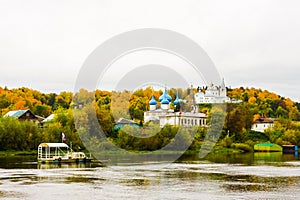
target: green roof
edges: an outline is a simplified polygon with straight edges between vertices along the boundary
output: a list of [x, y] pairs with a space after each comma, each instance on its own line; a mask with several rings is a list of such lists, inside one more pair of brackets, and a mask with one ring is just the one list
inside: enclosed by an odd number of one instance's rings
[[10, 111], [3, 116], [5, 117], [9, 117], [18, 118], [28, 111], [29, 110], [18, 110], [14, 111]]
[[282, 147], [276, 144], [270, 143], [262, 143], [254, 145], [254, 150], [257, 151], [282, 151]]
[[276, 144], [270, 143], [260, 143], [258, 144], [254, 145], [256, 146], [274, 146]]

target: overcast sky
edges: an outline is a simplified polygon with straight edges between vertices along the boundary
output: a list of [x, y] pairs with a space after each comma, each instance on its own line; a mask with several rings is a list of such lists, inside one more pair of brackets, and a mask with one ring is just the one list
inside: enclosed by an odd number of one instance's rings
[[[280, 1], [272, 0], [221, 0], [217, 1], [211, 0], [191, 0], [187, 1], [163, 0], [121, 0], [117, 1], [107, 0], [80, 1], [52, 0], [47, 1], [35, 0], [0, 0], [0, 86], [11, 88], [25, 86], [45, 92], [73, 91], [75, 81], [81, 66], [90, 53], [103, 42], [115, 35], [138, 28], [160, 28], [172, 30], [187, 36], [196, 42], [204, 49], [215, 64], [221, 76], [225, 78], [226, 86], [237, 87], [255, 87], [269, 90], [296, 101], [300, 101], [300, 72], [300, 4], [298, 0], [293, 1], [285, 0]], [[154, 64], [160, 64], [158, 59]]]

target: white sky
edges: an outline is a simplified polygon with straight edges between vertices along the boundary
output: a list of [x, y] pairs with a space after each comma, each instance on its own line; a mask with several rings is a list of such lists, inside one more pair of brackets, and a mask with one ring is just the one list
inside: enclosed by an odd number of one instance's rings
[[[173, 0], [128, 0], [124, 1], [100, 0], [86, 1], [68, 0], [51, 0], [47, 1], [35, 0], [0, 0], [0, 87], [8, 86], [9, 88], [25, 86], [45, 92], [73, 91], [75, 81], [80, 67], [91, 52], [103, 42], [115, 35], [138, 28], [160, 28], [169, 29], [185, 35], [198, 43], [207, 53], [211, 58], [228, 86], [235, 87], [257, 87], [275, 92], [283, 96], [289, 97], [296, 101], [300, 101], [300, 94], [299, 90], [300, 80], [300, 2], [296, 0], [243, 0], [204, 0], [177, 1]], [[154, 64], [160, 64], [158, 59]]]

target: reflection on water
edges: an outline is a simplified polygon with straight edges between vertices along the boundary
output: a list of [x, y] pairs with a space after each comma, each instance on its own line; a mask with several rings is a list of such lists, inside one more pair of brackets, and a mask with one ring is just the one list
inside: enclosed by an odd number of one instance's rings
[[0, 168], [13, 169], [19, 168], [22, 169], [35, 168], [37, 163], [36, 160], [36, 156], [3, 156], [5, 157], [0, 156]]
[[0, 155], [0, 168], [11, 169], [44, 169], [65, 168], [91, 168], [103, 166], [103, 163], [95, 161], [96, 162], [90, 162], [82, 163], [84, 162], [74, 163], [60, 163], [42, 164], [38, 163], [37, 160], [36, 156], [13, 156], [1, 157]]
[[64, 168], [88, 168], [99, 167], [103, 165], [100, 163], [95, 163], [87, 162], [85, 163], [55, 163], [47, 164], [49, 163], [45, 164], [37, 164], [37, 168], [40, 169], [47, 169]]
[[[255, 152], [257, 153], [235, 154], [217, 154], [209, 155], [204, 159], [201, 160], [206, 160], [216, 163], [226, 163], [235, 164], [254, 165], [268, 164], [275, 165], [273, 164], [279, 165], [285, 162], [290, 161], [299, 161], [300, 159], [298, 154], [284, 154], [281, 152]], [[190, 155], [183, 155], [179, 160], [180, 162], [185, 161], [198, 161], [200, 160], [197, 154], [194, 154]]]
[[[128, 160], [124, 165], [116, 165], [103, 167], [93, 163], [86, 164], [82, 163], [75, 164], [49, 165], [37, 165], [34, 159], [28, 157], [15, 159], [11, 158], [0, 158], [0, 199], [7, 199], [118, 199], [223, 199], [297, 199], [300, 194], [300, 166], [299, 157], [294, 155], [256, 153], [253, 154], [217, 155], [208, 157], [206, 160], [201, 160], [193, 155], [184, 155], [178, 162], [167, 165], [160, 163], [150, 164], [151, 160], [146, 164], [129, 164]], [[13, 167], [19, 164], [24, 167]], [[3, 163], [8, 161], [13, 163]]]

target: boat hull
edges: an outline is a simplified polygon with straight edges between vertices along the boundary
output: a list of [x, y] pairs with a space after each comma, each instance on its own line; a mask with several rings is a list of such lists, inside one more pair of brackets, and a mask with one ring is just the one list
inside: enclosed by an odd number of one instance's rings
[[87, 163], [92, 161], [93, 160], [89, 158], [86, 158], [82, 159], [41, 159], [37, 161], [42, 164], [57, 163]]

